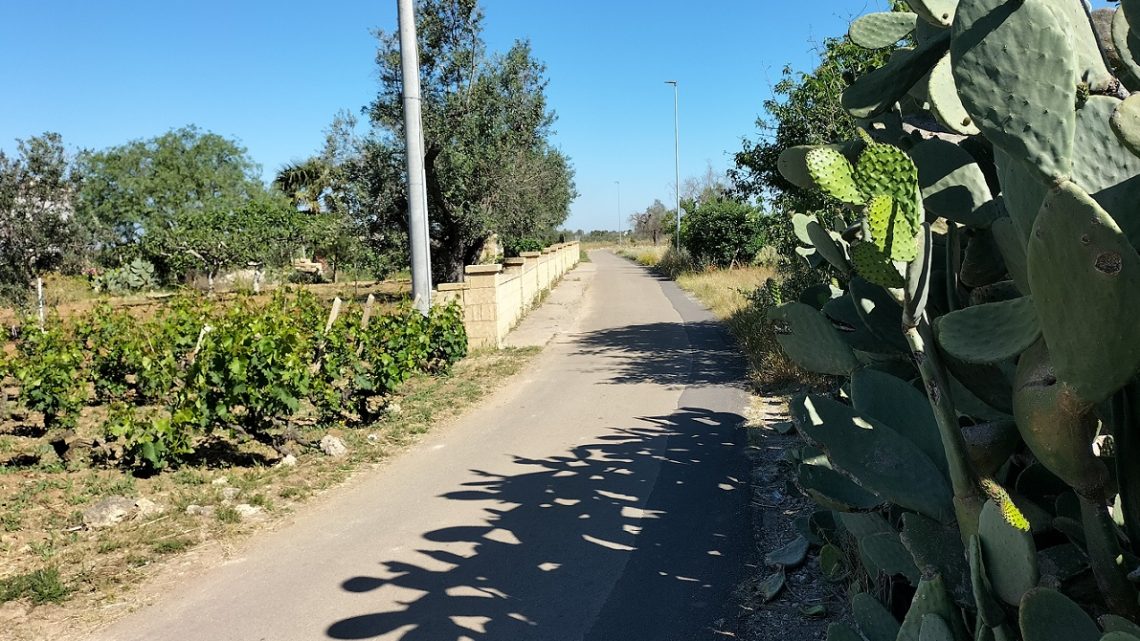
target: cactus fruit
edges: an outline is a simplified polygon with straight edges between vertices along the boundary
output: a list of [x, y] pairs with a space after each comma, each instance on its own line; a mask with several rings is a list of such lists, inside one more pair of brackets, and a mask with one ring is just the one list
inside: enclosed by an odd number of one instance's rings
[[1019, 614], [1019, 625], [1025, 641], [1099, 641], [1101, 633], [1091, 618], [1073, 601], [1059, 592], [1049, 588], [1040, 587], [1027, 591], [1020, 603]]
[[1008, 523], [997, 504], [990, 499], [983, 508], [979, 526], [979, 535], [984, 565], [996, 596], [1007, 604], [1018, 605], [1025, 593], [1037, 585], [1039, 574], [1035, 545], [1030, 534], [1019, 530]]
[[945, 31], [921, 43], [912, 50], [898, 50], [885, 65], [861, 77], [844, 91], [841, 98], [842, 106], [856, 118], [868, 119], [873, 118], [887, 111], [917, 83], [921, 81], [948, 49], [950, 40], [949, 33]]
[[891, 614], [877, 599], [863, 592], [859, 592], [854, 595], [851, 600], [852, 611], [860, 634], [868, 641], [895, 641], [898, 635], [900, 625]]
[[896, 504], [943, 522], [951, 522], [954, 518], [950, 487], [934, 463], [907, 439], [883, 424], [860, 415], [851, 408], [818, 395], [809, 395], [792, 403], [792, 414], [800, 433], [824, 450], [835, 468], [855, 480], [863, 487]]
[[941, 348], [959, 360], [969, 363], [995, 363], [1014, 358], [1034, 344], [1042, 333], [1031, 296], [1012, 300], [969, 307], [940, 317], [935, 324], [937, 338]]
[[1067, 181], [1049, 194], [1034, 225], [1028, 253], [1028, 272], [1043, 335], [1053, 359], [1057, 376], [1070, 385], [1079, 396], [1092, 403], [1100, 402], [1126, 383], [1140, 367], [1140, 295], [1140, 257], [1111, 217], [1086, 192]]
[[782, 349], [799, 365], [810, 371], [834, 375], [848, 374], [859, 365], [850, 347], [842, 340], [837, 331], [821, 313], [810, 306], [799, 302], [789, 302], [770, 310], [769, 319], [775, 327], [776, 338]]
[[936, 574], [929, 577], [923, 577], [917, 588], [910, 607], [900, 628], [896, 641], [919, 641], [923, 619], [932, 614], [940, 617], [950, 626], [955, 641], [964, 641], [970, 637], [961, 618], [961, 613], [951, 600], [946, 590], [942, 577]]
[[1069, 175], [1076, 123], [1075, 100], [1078, 65], [1069, 36], [1047, 0], [1024, 0], [1020, 2], [1001, 0], [974, 0], [960, 4], [954, 24], [951, 51], [954, 76], [962, 102], [978, 127], [993, 144], [1008, 153], [1024, 159], [1039, 172], [1041, 180], [1049, 182]]
[[907, 12], [878, 12], [862, 16], [851, 23], [848, 34], [851, 40], [858, 46], [869, 49], [877, 49], [893, 46], [916, 30], [918, 15]]
[[963, 105], [953, 78], [951, 57], [948, 53], [942, 57], [932, 70], [927, 81], [926, 94], [932, 113], [940, 123], [955, 133], [968, 136], [977, 135], [980, 131]]
[[891, 427], [914, 443], [944, 474], [947, 469], [946, 456], [933, 412], [925, 395], [909, 383], [891, 375], [864, 367], [852, 373], [850, 393], [853, 407], [862, 414]]

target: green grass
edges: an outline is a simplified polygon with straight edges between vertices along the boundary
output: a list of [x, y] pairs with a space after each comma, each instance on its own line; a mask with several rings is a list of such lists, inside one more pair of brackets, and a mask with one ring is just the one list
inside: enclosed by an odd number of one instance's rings
[[217, 507], [215, 514], [216, 519], [221, 523], [234, 524], [241, 522], [241, 515], [233, 507], [224, 505]]
[[160, 540], [155, 542], [151, 545], [151, 550], [158, 554], [170, 554], [183, 551], [194, 545], [195, 541], [187, 537], [177, 537]]
[[46, 568], [24, 574], [20, 574], [0, 580], [0, 603], [25, 598], [36, 604], [53, 603], [58, 603], [67, 599], [71, 592], [71, 588], [64, 584], [57, 568]]

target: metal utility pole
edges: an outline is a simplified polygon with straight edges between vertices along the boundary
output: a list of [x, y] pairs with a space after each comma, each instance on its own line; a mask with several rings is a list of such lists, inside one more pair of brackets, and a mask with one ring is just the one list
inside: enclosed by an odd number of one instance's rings
[[618, 237], [619, 245], [622, 244], [622, 217], [621, 208], [620, 185], [620, 181], [615, 181], [617, 188], [617, 199], [618, 207], [617, 205]]
[[678, 82], [674, 80], [664, 81], [674, 87], [675, 103], [675, 185], [676, 219], [676, 242], [677, 250], [680, 251], [680, 231], [681, 217], [680, 194], [679, 169], [679, 97]]
[[422, 130], [418, 46], [413, 0], [397, 0], [399, 24], [408, 185], [407, 191], [409, 203], [408, 214], [409, 241], [411, 254], [412, 290], [415, 308], [427, 316], [431, 306], [432, 284], [424, 160], [424, 146]]

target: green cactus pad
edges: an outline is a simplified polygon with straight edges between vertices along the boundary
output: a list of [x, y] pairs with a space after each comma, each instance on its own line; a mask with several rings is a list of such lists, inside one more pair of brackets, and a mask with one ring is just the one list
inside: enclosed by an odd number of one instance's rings
[[854, 169], [854, 178], [861, 190], [868, 198], [876, 196], [890, 196], [898, 205], [898, 210], [910, 228], [912, 233], [917, 232], [923, 220], [923, 212], [918, 199], [918, 170], [913, 160], [902, 150], [891, 145], [881, 144], [873, 144], [867, 146], [860, 155]]
[[790, 147], [781, 152], [777, 160], [777, 168], [780, 174], [785, 180], [802, 189], [814, 189], [818, 186], [813, 180], [807, 166], [807, 154], [814, 149], [823, 148], [829, 148], [839, 152], [850, 159], [854, 159], [864, 146], [860, 140], [851, 142], [827, 145], [806, 145]]
[[850, 163], [844, 155], [834, 149], [827, 147], [819, 147], [809, 151], [806, 156], [806, 164], [810, 175], [815, 184], [824, 192], [842, 202], [850, 204], [861, 204], [866, 200], [853, 179], [853, 169]]
[[1023, 354], [1018, 363], [1013, 396], [1014, 412], [1022, 438], [1041, 464], [1071, 487], [1085, 493], [1101, 489], [1107, 479], [1107, 469], [1102, 461], [1093, 454], [1091, 445], [1096, 433], [1098, 422], [1094, 413], [1089, 410], [1090, 404], [1082, 402], [1070, 386], [1059, 379], [1045, 342], [1039, 342]]
[[1099, 641], [1101, 634], [1095, 623], [1080, 606], [1056, 590], [1042, 587], [1029, 590], [1021, 601], [1018, 616], [1024, 641]]
[[1119, 104], [1116, 108], [1111, 119], [1111, 125], [1114, 132], [1122, 143], [1135, 155], [1140, 156], [1140, 96], [1134, 94]]
[[1124, 11], [1119, 9], [1114, 12], [1111, 28], [1112, 40], [1123, 68], [1118, 70], [1121, 75], [1121, 80], [1129, 90], [1135, 91], [1140, 88], [1140, 59], [1136, 54], [1140, 53], [1140, 44], [1135, 33], [1130, 28], [1129, 19]]
[[1023, 246], [1027, 246], [1034, 221], [1048, 192], [1048, 188], [1039, 178], [1034, 170], [1024, 163], [998, 148], [994, 148], [994, 158], [998, 176], [1002, 189], [1003, 203]]
[[836, 546], [831, 544], [826, 544], [821, 547], [819, 555], [820, 565], [821, 571], [825, 579], [833, 582], [842, 580], [847, 575], [848, 570], [844, 554], [842, 550]]
[[990, 628], [998, 627], [1005, 622], [1005, 612], [995, 595], [988, 575], [985, 566], [980, 539], [978, 535], [971, 535], [968, 544], [968, 560], [970, 569], [972, 592], [975, 601], [974, 605], [982, 622]]
[[786, 568], [791, 568], [796, 567], [803, 563], [806, 557], [809, 546], [809, 541], [804, 537], [798, 536], [788, 543], [766, 554], [764, 560], [765, 564], [772, 566], [778, 566]]
[[812, 222], [817, 222], [817, 218], [813, 215], [807, 215], [800, 213], [794, 213], [792, 216], [793, 231], [798, 240], [805, 245], [811, 245], [812, 243], [807, 231], [808, 224]]
[[809, 305], [820, 311], [827, 303], [836, 298], [846, 293], [830, 284], [819, 284], [805, 288], [798, 298], [799, 301]]
[[1005, 519], [1000, 508], [991, 500], [987, 500], [980, 517], [978, 535], [980, 539], [984, 565], [996, 596], [1007, 604], [1017, 605], [1025, 594], [1037, 584], [1039, 573], [1035, 546], [1031, 535], [1014, 528]]
[[942, 617], [936, 614], [928, 614], [923, 617], [920, 628], [919, 641], [955, 641], [954, 635], [950, 627]]
[[1108, 632], [1101, 637], [1100, 641], [1140, 641], [1140, 638], [1134, 635], [1119, 631]]
[[927, 397], [906, 381], [876, 370], [861, 368], [852, 374], [850, 392], [854, 408], [862, 414], [885, 424], [913, 442], [944, 474], [947, 469], [946, 457], [937, 423]]
[[805, 260], [812, 269], [817, 269], [823, 266], [826, 262], [813, 247], [796, 247], [795, 252], [796, 254]]
[[1136, 637], [1140, 637], [1140, 626], [1125, 618], [1114, 614], [1105, 614], [1098, 619], [1103, 630], [1107, 633], [1120, 632], [1131, 635]]
[[958, 145], [940, 139], [932, 139], [920, 143], [910, 150], [910, 154], [917, 168], [919, 184], [925, 207], [936, 214], [952, 221], [971, 226], [982, 227], [989, 225], [997, 213], [996, 208], [986, 205], [993, 199], [984, 175], [978, 164], [972, 156]]
[[975, 605], [970, 583], [970, 574], [958, 527], [944, 525], [921, 515], [913, 513], [907, 513], [902, 516], [903, 527], [900, 540], [909, 551], [917, 567], [923, 575], [940, 574], [943, 578], [948, 592], [956, 604], [964, 608], [971, 608]]
[[826, 231], [818, 222], [809, 221], [805, 227], [812, 244], [820, 256], [845, 275], [850, 272], [851, 268], [843, 248], [845, 244], [837, 233]]
[[1001, 0], [976, 0], [960, 5], [952, 30], [953, 75], [962, 101], [975, 123], [995, 146], [1026, 160], [1048, 181], [1069, 175], [1076, 122], [1075, 105], [1078, 70], [1077, 56], [1072, 52], [1070, 36], [1046, 0], [1024, 0], [1020, 2]]
[[940, 28], [948, 28], [953, 22], [959, 0], [908, 0], [907, 5], [916, 13], [930, 24]]
[[951, 58], [949, 54], [942, 57], [932, 70], [927, 80], [926, 94], [927, 100], [930, 104], [930, 110], [943, 125], [955, 133], [968, 136], [977, 135], [980, 131], [963, 105], [954, 80], [951, 65]]
[[941, 348], [955, 357], [967, 363], [995, 363], [1016, 357], [1035, 343], [1042, 333], [1033, 302], [1032, 297], [1022, 297], [1014, 300], [975, 306], [956, 311], [938, 318], [935, 323], [936, 335]]
[[873, 118], [887, 111], [917, 83], [921, 81], [949, 48], [949, 32], [942, 32], [911, 50], [898, 50], [885, 65], [859, 78], [843, 92], [841, 100], [843, 106], [853, 117], [865, 119]]
[[900, 625], [891, 613], [875, 598], [863, 592], [858, 592], [851, 598], [851, 606], [858, 630], [867, 641], [895, 641], [899, 631]]
[[777, 341], [788, 356], [799, 365], [810, 371], [834, 375], [846, 375], [859, 365], [851, 350], [832, 325], [821, 313], [810, 306], [799, 302], [790, 302], [772, 309], [767, 317], [775, 326]]
[[794, 402], [790, 408], [800, 433], [824, 450], [835, 468], [858, 482], [863, 487], [896, 504], [943, 522], [951, 522], [954, 516], [949, 485], [938, 469], [927, 456], [907, 439], [883, 424], [858, 414], [851, 408], [821, 396], [810, 395]]
[[[965, 363], [948, 354], [943, 353], [944, 361], [952, 375], [951, 386], [956, 404], [966, 415], [986, 420], [995, 420], [1009, 418], [1014, 410], [1011, 398], [1015, 367], [1010, 363], [1001, 363], [988, 365]], [[981, 414], [964, 411], [963, 404], [959, 402], [959, 388], [966, 390], [976, 403], [983, 404], [991, 410]], [[970, 407], [976, 410], [982, 409]]]
[[856, 539], [884, 532], [890, 533], [895, 531], [882, 515], [877, 513], [837, 513], [841, 525]]
[[904, 353], [894, 344], [883, 340], [874, 334], [865, 324], [856, 308], [854, 299], [848, 294], [834, 299], [825, 304], [822, 311], [833, 323], [843, 340], [854, 350], [875, 354], [900, 354]]
[[1042, 583], [1058, 585], [1090, 570], [1088, 554], [1071, 543], [1063, 543], [1038, 552], [1038, 561], [1042, 577]]
[[1018, 233], [1009, 217], [1003, 217], [994, 221], [991, 225], [990, 230], [997, 245], [1002, 255], [1003, 262], [1010, 277], [1023, 294], [1030, 293], [1028, 281], [1027, 258], [1027, 247], [1023, 239]]
[[859, 242], [851, 246], [851, 260], [856, 272], [865, 279], [880, 286], [890, 288], [901, 288], [905, 286], [905, 279], [893, 262], [871, 242]]
[[1140, 299], [1140, 257], [1109, 214], [1073, 183], [1066, 183], [1049, 195], [1035, 223], [1028, 253], [1028, 274], [1045, 340], [1049, 347], [1057, 375], [1074, 388], [1078, 395], [1091, 402], [1099, 402], [1124, 385], [1140, 367]]
[[1103, 96], [1090, 96], [1083, 108], [1078, 111], [1077, 130], [1075, 141], [1073, 173], [1072, 180], [1093, 198], [1106, 211], [1114, 218], [1134, 247], [1140, 246], [1140, 216], [1136, 216], [1136, 203], [1140, 201], [1140, 158], [1128, 150], [1113, 130], [1113, 120], [1122, 102], [1113, 97]]
[[863, 279], [857, 277], [851, 279], [848, 285], [849, 292], [855, 304], [856, 310], [864, 323], [873, 334], [894, 348], [909, 353], [909, 346], [902, 332], [902, 308], [886, 290]]
[[880, 533], [859, 540], [861, 553], [872, 561], [875, 567], [888, 575], [900, 575], [905, 577], [914, 585], [918, 584], [920, 572], [909, 552], [903, 544], [896, 533]]
[[1079, 2], [1048, 2], [1049, 6], [1059, 18], [1064, 30], [1070, 38], [1077, 61], [1076, 79], [1087, 84], [1093, 93], [1104, 92], [1111, 89], [1115, 79], [1107, 67], [1083, 1]]
[[884, 504], [882, 499], [851, 481], [838, 472], [823, 466], [800, 464], [797, 471], [797, 484], [803, 492], [819, 505], [828, 509], [844, 512], [872, 510]]
[[846, 624], [838, 623], [829, 623], [826, 633], [826, 641], [865, 641], [859, 634]]
[[915, 30], [918, 18], [916, 14], [905, 12], [880, 12], [863, 15], [852, 22], [848, 32], [851, 39], [856, 45], [869, 49], [878, 49], [893, 46], [906, 37]]
[[921, 580], [900, 629], [897, 641], [920, 641], [920, 637], [923, 618], [931, 614], [939, 616], [951, 626], [955, 640], [964, 641], [969, 638], [959, 610], [951, 600], [940, 575], [934, 575]]

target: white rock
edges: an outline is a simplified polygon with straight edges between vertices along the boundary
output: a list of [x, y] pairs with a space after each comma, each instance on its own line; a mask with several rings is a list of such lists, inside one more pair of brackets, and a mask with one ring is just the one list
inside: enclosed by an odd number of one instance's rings
[[228, 478], [224, 476], [216, 478], [212, 481], [212, 485], [218, 486], [227, 485], [228, 483]]
[[165, 510], [164, 506], [160, 505], [149, 499], [141, 498], [135, 502], [136, 516], [138, 518], [144, 518], [160, 514]]
[[295, 456], [290, 454], [282, 458], [277, 464], [277, 466], [286, 467], [295, 467], [297, 464], [297, 460]]
[[245, 503], [234, 506], [234, 510], [244, 519], [259, 519], [264, 517], [263, 508], [259, 506], [255, 506]]
[[240, 489], [233, 487], [224, 487], [221, 493], [224, 501], [231, 501], [235, 499], [238, 495], [240, 493]]
[[122, 496], [112, 496], [103, 499], [85, 510], [83, 514], [83, 521], [86, 526], [93, 529], [111, 527], [121, 522], [135, 513], [136, 507], [136, 501]]
[[334, 458], [340, 458], [348, 455], [348, 448], [340, 438], [331, 435], [327, 435], [320, 440], [320, 449], [327, 455]]
[[203, 506], [192, 504], [187, 506], [186, 510], [186, 514], [199, 516], [210, 517], [214, 515], [216, 510], [215, 506]]

